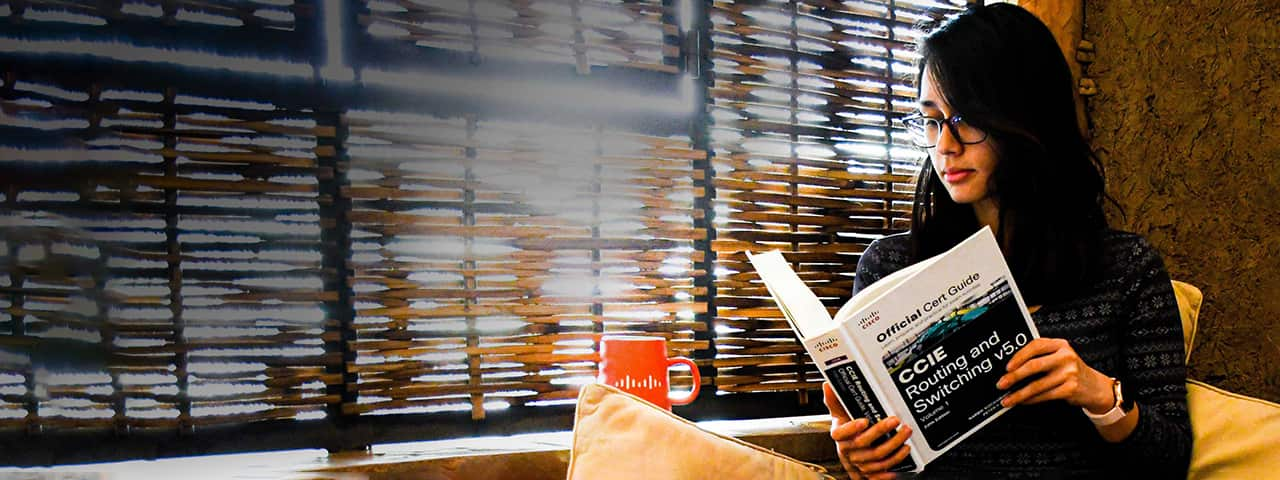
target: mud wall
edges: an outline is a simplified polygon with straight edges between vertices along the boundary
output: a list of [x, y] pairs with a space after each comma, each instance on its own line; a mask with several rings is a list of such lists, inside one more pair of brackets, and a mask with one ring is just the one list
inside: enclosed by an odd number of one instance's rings
[[1126, 217], [1113, 216], [1113, 225], [1143, 234], [1162, 253], [1172, 277], [1200, 286], [1205, 297], [1190, 376], [1242, 393], [1280, 402], [1280, 27], [1280, 2], [1235, 0], [1195, 2], [1085, 0], [1084, 39], [1095, 43], [1097, 55], [1084, 74], [1097, 80], [1099, 93], [1086, 101], [1093, 142], [1107, 170], [1109, 191], [1125, 209]]

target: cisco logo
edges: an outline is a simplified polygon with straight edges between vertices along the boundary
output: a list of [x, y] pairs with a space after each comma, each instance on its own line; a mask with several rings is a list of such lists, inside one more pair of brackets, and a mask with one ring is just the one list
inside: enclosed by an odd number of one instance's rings
[[857, 323], [860, 328], [865, 329], [869, 328], [879, 322], [880, 318], [880, 311], [873, 311], [865, 316], [859, 319]]
[[821, 340], [816, 343], [816, 347], [819, 352], [824, 352], [839, 347], [839, 343], [838, 338], [833, 337], [829, 337]]

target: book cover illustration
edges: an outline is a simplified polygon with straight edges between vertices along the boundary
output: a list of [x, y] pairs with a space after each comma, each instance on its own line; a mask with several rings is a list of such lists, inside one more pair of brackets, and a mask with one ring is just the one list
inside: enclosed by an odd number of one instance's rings
[[1036, 336], [1021, 319], [1021, 311], [1007, 279], [1001, 278], [970, 296], [955, 301], [956, 305], [937, 315], [937, 319], [926, 329], [903, 342], [896, 350], [886, 352], [883, 363], [912, 414], [930, 449], [939, 450], [946, 448], [975, 424], [983, 422], [1002, 410], [1000, 402], [1006, 392], [995, 388], [996, 381], [1005, 373], [1004, 366], [1011, 355]]

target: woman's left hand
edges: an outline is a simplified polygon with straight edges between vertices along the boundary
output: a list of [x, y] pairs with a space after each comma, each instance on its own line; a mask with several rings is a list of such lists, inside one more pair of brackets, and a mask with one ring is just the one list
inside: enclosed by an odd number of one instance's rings
[[1006, 407], [1022, 404], [1034, 404], [1052, 400], [1064, 400], [1073, 405], [1086, 408], [1097, 413], [1103, 413], [1113, 407], [1115, 401], [1111, 378], [1088, 366], [1066, 340], [1054, 338], [1037, 338], [1015, 353], [1007, 365], [1007, 373], [998, 380], [996, 387], [1004, 390], [1029, 377], [1039, 377], [1006, 396], [1002, 403]]

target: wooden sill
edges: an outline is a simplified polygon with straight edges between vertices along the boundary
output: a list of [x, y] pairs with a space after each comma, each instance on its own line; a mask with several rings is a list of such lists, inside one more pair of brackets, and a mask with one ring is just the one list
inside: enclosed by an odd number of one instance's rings
[[[15, 470], [42, 478], [81, 478], [80, 473], [98, 474], [87, 478], [172, 479], [188, 480], [219, 479], [260, 479], [411, 480], [496, 479], [518, 478], [531, 480], [564, 479], [567, 471], [572, 432], [559, 432], [378, 445], [365, 452], [346, 452], [330, 454], [322, 450], [305, 450], [223, 455]], [[829, 417], [824, 415], [767, 419], [699, 422], [700, 427], [765, 447], [795, 458], [831, 467], [836, 453], [828, 435]]]

